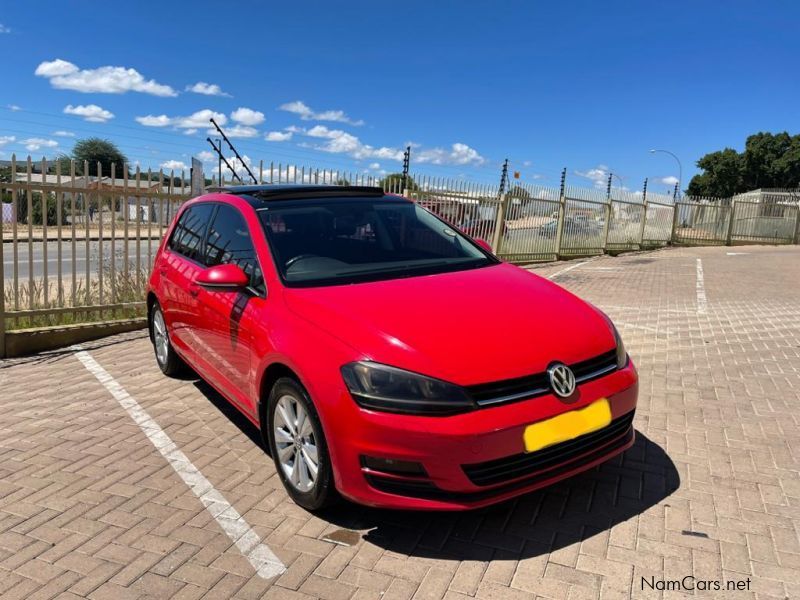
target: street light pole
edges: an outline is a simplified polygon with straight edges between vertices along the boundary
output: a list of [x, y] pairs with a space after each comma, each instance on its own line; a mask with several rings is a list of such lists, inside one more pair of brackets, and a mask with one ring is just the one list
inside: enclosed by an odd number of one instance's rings
[[675, 154], [670, 151], [662, 149], [650, 149], [650, 154], [659, 152], [667, 154], [671, 156], [675, 159], [677, 163], [679, 168], [678, 189], [682, 191], [682, 165], [680, 160]]

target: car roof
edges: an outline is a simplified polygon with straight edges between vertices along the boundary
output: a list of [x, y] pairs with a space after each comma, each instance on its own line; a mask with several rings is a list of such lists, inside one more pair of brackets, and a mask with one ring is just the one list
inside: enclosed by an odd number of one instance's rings
[[209, 191], [235, 195], [248, 202], [256, 208], [263, 207], [265, 202], [285, 200], [294, 200], [345, 197], [352, 198], [375, 198], [387, 196], [382, 187], [372, 186], [358, 186], [299, 184], [264, 184], [262, 185], [246, 185], [209, 188]]

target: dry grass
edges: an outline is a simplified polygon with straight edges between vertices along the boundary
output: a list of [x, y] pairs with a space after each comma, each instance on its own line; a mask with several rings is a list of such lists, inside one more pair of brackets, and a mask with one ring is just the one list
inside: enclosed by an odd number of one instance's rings
[[71, 308], [75, 310], [53, 314], [12, 317], [16, 299], [13, 286], [9, 280], [5, 281], [4, 296], [7, 315], [6, 329], [11, 330], [38, 327], [96, 322], [114, 319], [124, 319], [145, 316], [145, 305], [113, 309], [93, 310], [80, 309], [81, 307], [106, 304], [124, 304], [144, 301], [148, 275], [146, 270], [142, 268], [137, 279], [136, 273], [114, 272], [113, 279], [110, 270], [104, 271], [103, 294], [101, 299], [99, 280], [95, 279], [90, 280], [80, 279], [75, 280], [75, 293], [73, 302], [72, 280], [63, 280], [60, 289], [57, 281], [49, 282], [46, 295], [44, 280], [36, 279], [32, 282], [20, 282], [17, 293], [16, 302], [17, 310]]

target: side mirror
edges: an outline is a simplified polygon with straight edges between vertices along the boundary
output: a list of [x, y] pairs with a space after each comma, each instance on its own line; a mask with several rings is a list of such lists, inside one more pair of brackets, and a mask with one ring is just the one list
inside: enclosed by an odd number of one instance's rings
[[479, 246], [485, 250], [490, 253], [493, 253], [491, 246], [488, 242], [483, 239], [479, 238], [474, 238], [474, 240]]
[[207, 268], [198, 275], [197, 284], [206, 289], [217, 291], [238, 291], [248, 286], [250, 282], [248, 277], [240, 267], [234, 264], [222, 264]]

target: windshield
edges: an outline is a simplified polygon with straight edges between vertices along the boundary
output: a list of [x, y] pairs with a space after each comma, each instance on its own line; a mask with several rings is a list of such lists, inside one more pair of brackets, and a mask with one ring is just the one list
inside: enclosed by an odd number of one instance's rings
[[411, 276], [481, 267], [498, 262], [494, 258], [456, 230], [427, 211], [408, 201], [384, 198], [370, 199], [329, 199], [282, 201], [258, 211], [269, 241], [276, 265], [285, 283], [290, 286], [332, 285]]

